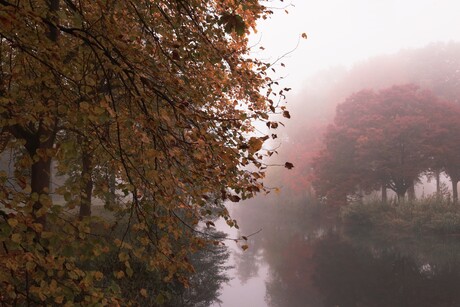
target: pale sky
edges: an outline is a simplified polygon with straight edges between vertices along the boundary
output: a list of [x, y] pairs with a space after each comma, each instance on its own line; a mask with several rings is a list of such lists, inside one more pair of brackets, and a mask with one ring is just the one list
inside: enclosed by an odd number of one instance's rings
[[[286, 67], [275, 66], [277, 76], [286, 76], [281, 86], [293, 87], [292, 95], [301, 92], [307, 78], [324, 69], [340, 66], [350, 67], [356, 63], [378, 55], [395, 53], [402, 49], [420, 48], [434, 42], [460, 41], [460, 0], [307, 0], [284, 0], [286, 4], [292, 3], [295, 7], [288, 7], [289, 15], [280, 10], [269, 20], [260, 22], [258, 33], [252, 36], [251, 43], [263, 46], [266, 50], [254, 53], [255, 56], [271, 62], [295, 48], [299, 41], [297, 49], [282, 60]], [[214, 306], [230, 307], [237, 306], [265, 307], [265, 279], [269, 268], [264, 268], [259, 277], [251, 279], [244, 285], [236, 278], [224, 286], [221, 297], [223, 304]], [[308, 40], [299, 39], [303, 32], [307, 33]], [[265, 1], [265, 3], [275, 3], [275, 1]]]
[[283, 60], [287, 67], [276, 67], [278, 75], [287, 76], [285, 83], [298, 91], [306, 78], [323, 69], [340, 65], [348, 67], [355, 63], [377, 55], [394, 53], [402, 49], [422, 47], [432, 42], [460, 41], [460, 1], [455, 0], [311, 0], [284, 1], [285, 5], [294, 4], [287, 8], [290, 14], [286, 14], [281, 10], [275, 10], [274, 16], [269, 20], [260, 22], [258, 33], [252, 37], [252, 42], [259, 42], [266, 50], [264, 54], [256, 54], [260, 57], [274, 59], [295, 48], [301, 33], [305, 32], [308, 36], [307, 40], [301, 39], [298, 48]]

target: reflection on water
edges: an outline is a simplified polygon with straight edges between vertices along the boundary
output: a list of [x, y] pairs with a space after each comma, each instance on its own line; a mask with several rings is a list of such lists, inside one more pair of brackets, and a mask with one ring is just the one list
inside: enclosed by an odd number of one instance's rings
[[250, 225], [241, 231], [246, 234], [258, 228], [264, 228], [260, 234], [250, 239], [250, 249], [243, 253], [235, 250], [233, 257], [234, 270], [230, 272], [233, 278], [232, 282], [223, 288], [222, 306], [272, 306], [276, 307], [297, 306], [329, 307], [336, 306], [460, 306], [460, 243], [458, 238], [426, 237], [422, 238], [393, 236], [384, 237], [358, 232], [346, 232], [339, 228], [334, 218], [314, 210], [296, 209], [290, 208], [291, 212], [281, 212], [279, 206], [253, 206], [245, 206], [244, 215], [238, 216], [240, 225]]
[[[322, 302], [321, 306], [460, 306], [460, 294], [458, 287], [460, 280], [460, 267], [458, 261], [449, 257], [441, 259], [429, 254], [411, 254], [390, 244], [372, 249], [365, 245], [345, 239], [338, 234], [332, 234], [314, 244], [314, 251], [311, 263], [314, 268], [312, 278]], [[452, 248], [457, 249], [458, 242], [452, 242]], [[423, 263], [418, 259], [424, 258]], [[420, 242], [423, 246], [426, 242]]]

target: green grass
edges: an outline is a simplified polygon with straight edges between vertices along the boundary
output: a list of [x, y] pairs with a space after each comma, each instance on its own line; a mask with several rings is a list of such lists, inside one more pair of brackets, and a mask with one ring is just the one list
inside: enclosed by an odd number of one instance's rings
[[460, 234], [460, 204], [454, 204], [448, 200], [431, 197], [413, 201], [407, 201], [397, 204], [383, 204], [378, 201], [373, 201], [366, 203], [361, 203], [351, 204], [341, 209], [341, 216], [342, 220], [346, 226], [364, 228], [377, 231], [395, 231], [422, 234]]

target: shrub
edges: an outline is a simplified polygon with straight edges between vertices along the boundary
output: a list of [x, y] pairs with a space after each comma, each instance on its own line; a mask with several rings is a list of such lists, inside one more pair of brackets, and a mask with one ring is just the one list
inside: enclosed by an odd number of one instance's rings
[[460, 206], [456, 205], [445, 199], [441, 199], [434, 197], [429, 197], [418, 200], [407, 201], [397, 204], [384, 204], [378, 201], [373, 201], [365, 203], [357, 203], [349, 205], [341, 209], [341, 219], [346, 226], [351, 228], [362, 227], [379, 231], [400, 231], [416, 233], [447, 234], [460, 234]]

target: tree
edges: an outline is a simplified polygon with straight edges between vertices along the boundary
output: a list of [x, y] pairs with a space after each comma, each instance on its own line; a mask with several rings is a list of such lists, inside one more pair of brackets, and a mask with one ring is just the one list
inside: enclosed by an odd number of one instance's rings
[[355, 194], [357, 185], [358, 185], [361, 177], [358, 172], [358, 168], [355, 164], [355, 142], [354, 138], [347, 134], [346, 131], [341, 130], [334, 126], [330, 126], [325, 136], [325, 148], [313, 161], [313, 167], [315, 176], [313, 180], [313, 185], [318, 196], [326, 200], [330, 204], [336, 204], [338, 205], [345, 204], [349, 195]]
[[443, 102], [432, 106], [430, 110], [430, 115], [431, 121], [429, 126], [430, 128], [426, 140], [429, 146], [428, 149], [431, 160], [430, 171], [437, 174], [443, 171], [450, 177], [452, 185], [452, 192], [453, 202], [458, 202], [458, 194], [457, 185], [460, 180], [460, 159], [458, 155], [460, 148], [460, 137], [457, 132], [460, 127], [458, 119], [460, 115], [460, 109], [458, 105], [448, 102]]
[[436, 105], [437, 100], [431, 93], [424, 91], [413, 85], [405, 86], [396, 86], [379, 92], [379, 103], [371, 113], [378, 118], [370, 128], [365, 131], [360, 143], [360, 161], [365, 161], [365, 168], [377, 173], [386, 186], [395, 192], [400, 200], [419, 178], [423, 171], [429, 167], [429, 158], [427, 151], [426, 135], [430, 129], [427, 123], [430, 117], [429, 106]]
[[[372, 91], [362, 91], [352, 95], [343, 104], [338, 106], [333, 132], [325, 135], [326, 150], [317, 159], [316, 167], [317, 173], [316, 186], [321, 190], [330, 191], [332, 187], [324, 187], [324, 182], [335, 176], [341, 176], [348, 181], [342, 179], [334, 185], [343, 186], [351, 179], [355, 177], [346, 190], [347, 194], [354, 192], [359, 186], [368, 192], [382, 186], [382, 200], [386, 197], [386, 187], [397, 193], [398, 199], [402, 199], [406, 193], [429, 167], [432, 159], [430, 153], [431, 147], [427, 139], [430, 129], [430, 117], [433, 106], [437, 106], [437, 100], [431, 93], [424, 91], [413, 85], [402, 85], [382, 90], [377, 94]], [[342, 143], [342, 147], [336, 148], [328, 145], [335, 140]], [[325, 165], [329, 165], [330, 170], [325, 173]], [[338, 161], [345, 167], [341, 168], [336, 165]]]
[[[311, 142], [324, 135], [322, 131], [333, 121], [337, 105], [345, 100], [353, 94], [364, 89], [373, 89], [377, 91], [381, 89], [388, 88], [395, 84], [415, 84], [424, 89], [430, 90], [436, 97], [450, 101], [457, 105], [459, 101], [460, 78], [458, 73], [460, 60], [460, 43], [456, 42], [443, 43], [439, 42], [415, 49], [405, 49], [392, 54], [381, 55], [358, 63], [349, 69], [342, 67], [331, 68], [320, 72], [304, 83], [302, 91], [297, 97], [290, 98], [290, 111], [303, 116], [294, 116], [284, 131], [278, 133], [278, 137], [289, 139], [289, 146], [283, 146], [280, 150], [281, 156], [285, 153], [288, 160], [294, 162], [296, 176], [289, 175], [282, 179], [284, 184], [294, 177], [303, 190], [299, 189], [303, 193], [308, 189], [314, 177], [311, 173], [312, 161], [312, 153], [317, 154], [321, 149], [322, 140]], [[277, 179], [282, 177], [276, 173], [272, 176]], [[289, 197], [296, 195], [296, 190], [293, 191]], [[430, 171], [430, 175], [436, 176], [435, 172]]]
[[[6, 261], [0, 266], [1, 288], [6, 304], [83, 304], [124, 302], [119, 286], [122, 278], [134, 278], [131, 263], [144, 263], [147, 270], [158, 272], [167, 281], [178, 279], [187, 285], [186, 275], [192, 268], [187, 258], [188, 252], [198, 249], [208, 239], [195, 236], [196, 225], [212, 211], [204, 209], [212, 195], [219, 195], [222, 200], [238, 201], [250, 197], [263, 190], [264, 166], [261, 161], [268, 152], [261, 149], [268, 136], [255, 136], [253, 124], [257, 120], [268, 121], [270, 113], [280, 111], [271, 98], [275, 95], [274, 83], [266, 73], [270, 65], [250, 56], [247, 36], [259, 18], [269, 16], [272, 12], [256, 0], [240, 2], [228, 1], [211, 2], [193, 1], [81, 1], [39, 0], [24, 2], [0, 0], [0, 124], [2, 132], [12, 134], [10, 146], [23, 153], [15, 165], [17, 175], [12, 179], [1, 173], [1, 183], [13, 180], [24, 188], [20, 192], [2, 185], [2, 257]], [[93, 189], [98, 197], [110, 195], [112, 188], [92, 181], [104, 171], [104, 164], [113, 176], [122, 204], [90, 218], [90, 205]], [[76, 189], [63, 189], [64, 203], [54, 204], [49, 194], [52, 159], [58, 161], [60, 172], [69, 174], [74, 171], [82, 177]], [[107, 261], [115, 254], [118, 263], [109, 274], [87, 264], [97, 258]], [[80, 219], [71, 211], [75, 206], [81, 206]], [[233, 225], [226, 209], [218, 212]], [[157, 295], [140, 288], [141, 295]], [[270, 124], [272, 130], [278, 125]]]

